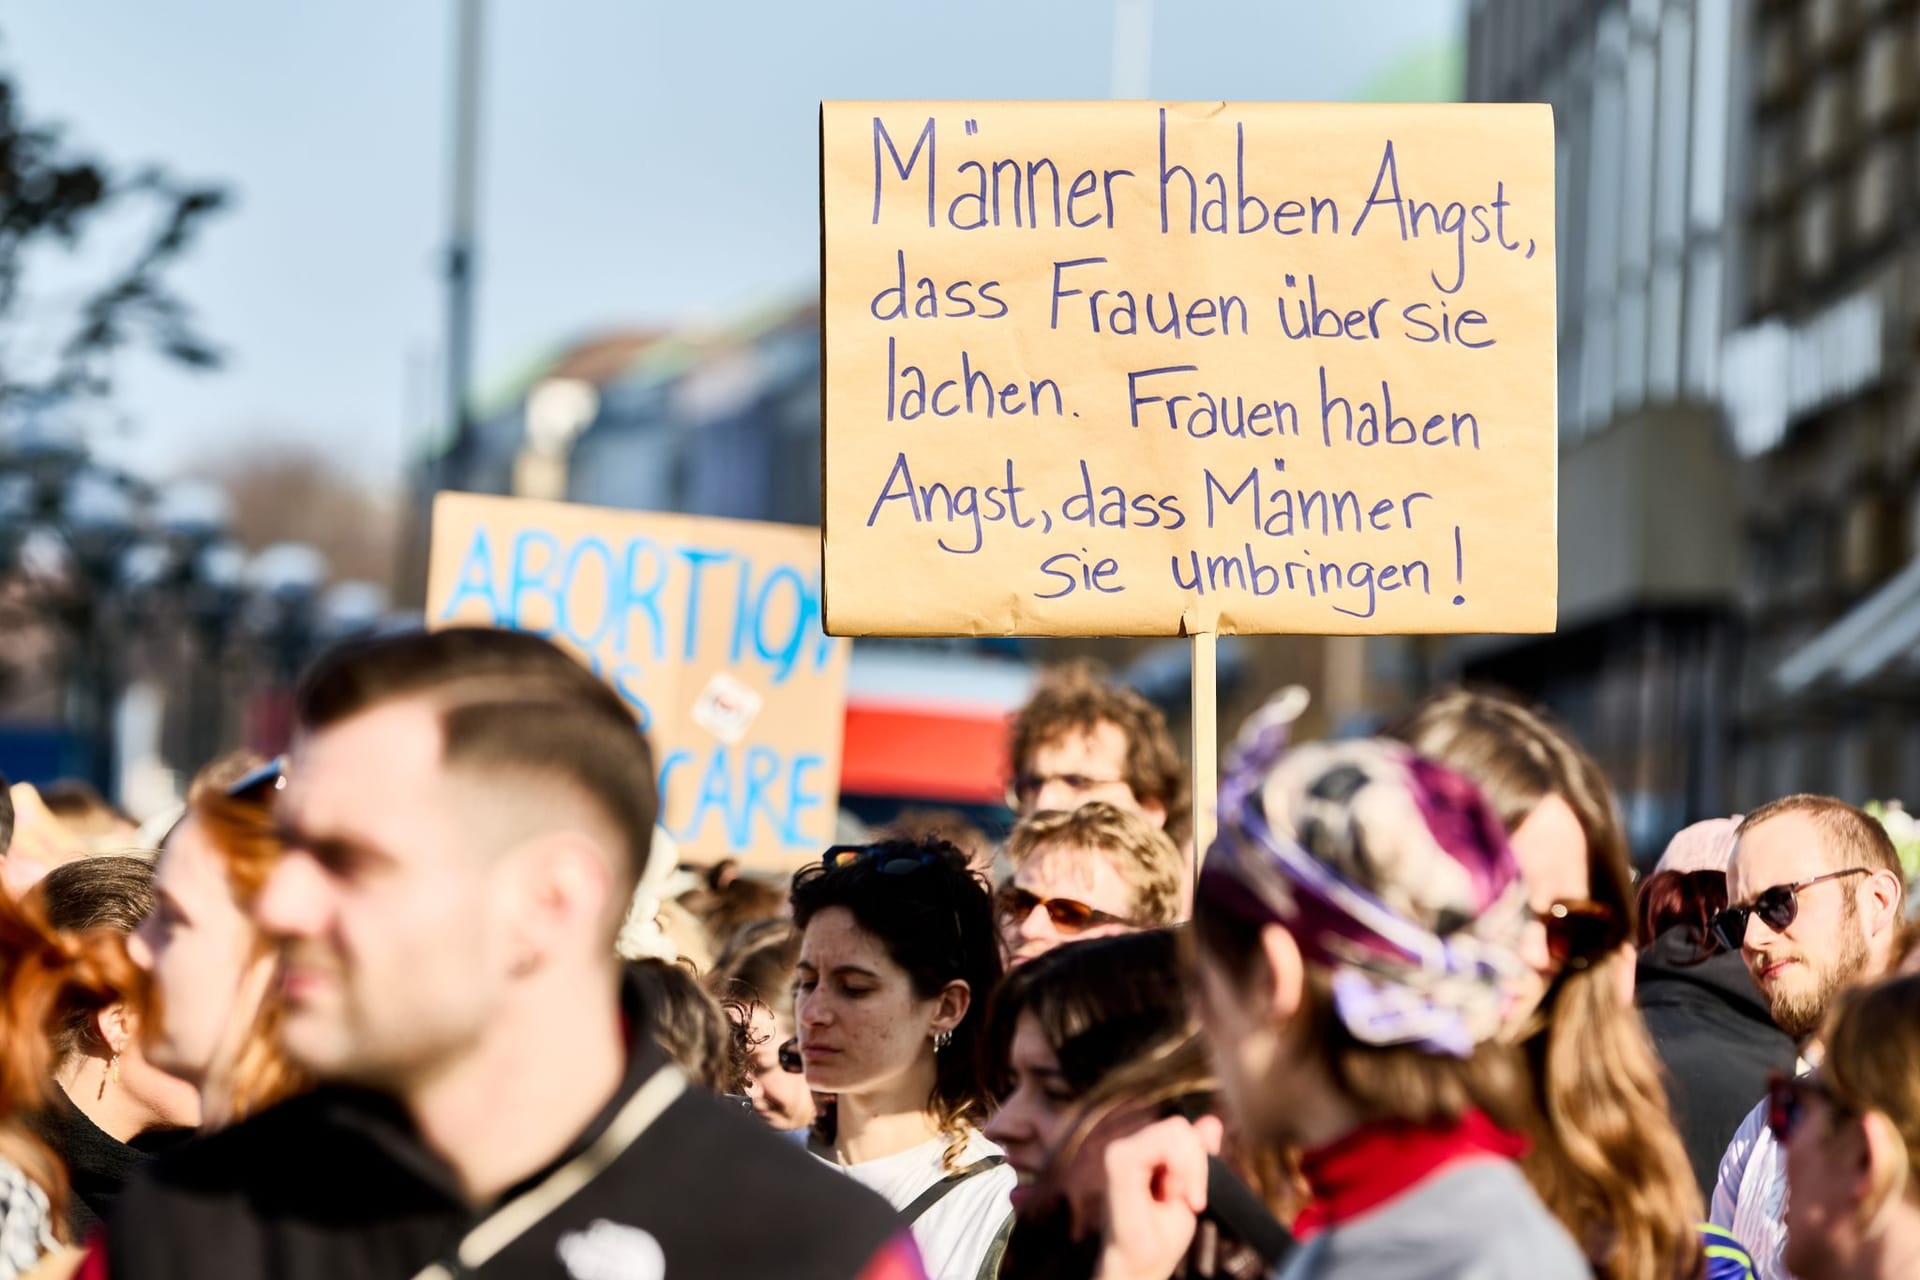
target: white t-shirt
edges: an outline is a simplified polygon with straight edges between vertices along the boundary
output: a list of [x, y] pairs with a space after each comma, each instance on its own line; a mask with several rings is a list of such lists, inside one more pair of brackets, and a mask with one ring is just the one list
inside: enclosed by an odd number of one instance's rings
[[[1011, 1167], [1004, 1164], [973, 1176], [951, 1190], [910, 1226], [929, 1280], [975, 1280], [993, 1238], [1011, 1213], [1011, 1194], [1017, 1179]], [[836, 1167], [885, 1199], [898, 1211], [903, 1211], [926, 1190], [949, 1174], [942, 1160], [948, 1141], [939, 1137], [897, 1154], [853, 1165]], [[1002, 1149], [974, 1130], [957, 1165], [962, 1168], [986, 1157], [1004, 1154]]]
[[1788, 1193], [1785, 1153], [1766, 1124], [1767, 1103], [1763, 1101], [1749, 1114], [1736, 1133], [1722, 1159], [1710, 1207], [1710, 1222], [1730, 1232], [1752, 1257], [1759, 1280], [1793, 1280], [1784, 1265], [1785, 1231], [1784, 1217]]

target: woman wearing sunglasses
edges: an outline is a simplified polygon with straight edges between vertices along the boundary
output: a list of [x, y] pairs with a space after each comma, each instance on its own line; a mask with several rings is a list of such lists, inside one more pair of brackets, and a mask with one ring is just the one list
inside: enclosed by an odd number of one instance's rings
[[993, 1271], [1009, 1225], [1014, 1175], [1001, 1151], [979, 1132], [988, 1103], [973, 1066], [986, 1000], [1002, 974], [990, 896], [960, 850], [942, 841], [887, 841], [865, 846], [838, 847], [795, 876], [790, 905], [802, 938], [795, 985], [798, 1046], [809, 1087], [834, 1099], [822, 1108], [809, 1139], [813, 1152], [887, 1199], [910, 1224], [929, 1276], [937, 1280], [968, 1280]]
[[1701, 1272], [1703, 1249], [1698, 1225], [1706, 1218], [1701, 1193], [1673, 1121], [1649, 1036], [1631, 1001], [1634, 958], [1630, 943], [1632, 877], [1626, 842], [1603, 774], [1595, 762], [1554, 726], [1514, 701], [1454, 690], [1423, 702], [1396, 734], [1422, 755], [1465, 775], [1477, 784], [1508, 831], [1529, 891], [1534, 922], [1524, 951], [1535, 973], [1527, 1002], [1534, 1015], [1511, 1030], [1525, 1051], [1533, 1076], [1533, 1148], [1523, 1165], [1542, 1198], [1583, 1247], [1598, 1276], [1608, 1280], [1690, 1280]]
[[278, 989], [278, 953], [255, 925], [248, 910], [281, 856], [281, 845], [274, 831], [273, 805], [283, 778], [279, 761], [262, 764], [258, 758], [238, 753], [209, 765], [193, 780], [184, 816], [166, 837], [155, 868], [155, 902], [128, 947], [135, 961], [150, 971], [158, 995], [156, 1016], [146, 1029], [148, 1057], [199, 1088], [205, 1128], [228, 1126], [296, 1092], [307, 1083], [280, 1051], [278, 1037], [283, 1005]]
[[1180, 912], [1183, 859], [1170, 837], [1141, 817], [1104, 802], [1090, 802], [1074, 810], [1037, 813], [1019, 823], [1009, 837], [1006, 851], [1015, 873], [995, 897], [1003, 945], [1010, 965], [1020, 965], [1067, 941], [1116, 934], [1175, 923]]
[[1785, 1211], [1786, 1243], [1784, 1261], [1799, 1280], [1889, 1280], [1920, 1275], [1920, 1055], [1920, 977], [1905, 977], [1842, 994], [1829, 1027], [1826, 1056], [1817, 1072], [1798, 1079], [1776, 1078], [1770, 1090], [1767, 1123], [1786, 1154], [1790, 1190]]

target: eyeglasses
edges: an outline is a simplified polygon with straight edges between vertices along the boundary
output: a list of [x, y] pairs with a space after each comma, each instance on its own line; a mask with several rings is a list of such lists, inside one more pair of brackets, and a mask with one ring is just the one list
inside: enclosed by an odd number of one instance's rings
[[1076, 794], [1085, 794], [1100, 787], [1127, 783], [1125, 778], [1097, 778], [1081, 774], [1068, 772], [1055, 774], [1023, 773], [1016, 775], [1010, 784], [1008, 798], [1012, 807], [1022, 809], [1030, 806], [1050, 783], [1059, 782]]
[[1767, 1096], [1766, 1125], [1776, 1140], [1783, 1144], [1788, 1142], [1804, 1117], [1809, 1096], [1818, 1097], [1829, 1105], [1842, 1110], [1846, 1109], [1824, 1083], [1811, 1077], [1792, 1078], [1774, 1072], [1770, 1077]]
[[284, 789], [286, 785], [286, 758], [282, 755], [248, 772], [228, 786], [226, 795], [230, 798], [256, 802], [264, 800], [270, 793]]
[[1619, 915], [1604, 904], [1587, 900], [1561, 900], [1534, 915], [1545, 928], [1549, 956], [1557, 967], [1578, 970], [1590, 967], [1596, 960], [1617, 947], [1626, 939]]
[[891, 849], [884, 845], [838, 845], [830, 847], [823, 856], [823, 865], [830, 870], [842, 869], [864, 862], [871, 862], [878, 873], [893, 875], [910, 874], [934, 863], [938, 856], [931, 852], [900, 852], [897, 848]]
[[1023, 920], [1037, 907], [1043, 907], [1055, 927], [1065, 932], [1076, 933], [1100, 925], [1130, 926], [1132, 922], [1073, 899], [1063, 898], [1044, 898], [1025, 889], [1009, 884], [1001, 888], [996, 895], [996, 905], [1002, 914], [1012, 920]]
[[1799, 893], [1806, 888], [1830, 880], [1870, 873], [1867, 868], [1854, 867], [1832, 872], [1793, 883], [1773, 886], [1760, 893], [1750, 904], [1726, 907], [1713, 918], [1713, 932], [1723, 946], [1736, 952], [1742, 948], [1750, 916], [1757, 915], [1772, 931], [1783, 932], [1797, 919]]
[[777, 1051], [777, 1061], [781, 1070], [789, 1074], [804, 1074], [804, 1062], [799, 1049], [797, 1037], [792, 1037], [781, 1044]]

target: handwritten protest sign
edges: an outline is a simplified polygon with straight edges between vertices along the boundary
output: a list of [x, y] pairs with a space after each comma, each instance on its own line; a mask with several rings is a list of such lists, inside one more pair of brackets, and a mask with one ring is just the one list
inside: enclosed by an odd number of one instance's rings
[[817, 530], [750, 522], [628, 512], [518, 499], [444, 493], [435, 502], [427, 608], [429, 625], [482, 624], [547, 635], [579, 656], [626, 701], [650, 736], [660, 773], [664, 823], [689, 862], [731, 857], [768, 869], [796, 866], [832, 843], [836, 816], [849, 644], [826, 638], [821, 629]]
[[1556, 609], [1555, 277], [1552, 116], [1546, 106], [1157, 105], [1150, 103], [825, 103], [821, 119], [825, 290], [825, 599], [833, 634], [1385, 633], [1552, 630]]

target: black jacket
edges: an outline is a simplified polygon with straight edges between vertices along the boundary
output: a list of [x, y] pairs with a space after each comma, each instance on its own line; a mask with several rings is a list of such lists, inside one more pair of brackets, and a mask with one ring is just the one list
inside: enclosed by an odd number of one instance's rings
[[56, 1085], [51, 1105], [28, 1116], [27, 1123], [60, 1159], [69, 1174], [70, 1190], [67, 1206], [67, 1224], [71, 1239], [83, 1240], [112, 1209], [129, 1177], [147, 1161], [192, 1135], [184, 1129], [158, 1131], [135, 1138], [131, 1144], [121, 1142], [104, 1132]]
[[1765, 1094], [1770, 1071], [1792, 1072], [1798, 1054], [1793, 1040], [1777, 1028], [1740, 955], [1719, 949], [1702, 960], [1700, 941], [1690, 930], [1677, 929], [1657, 937], [1639, 959], [1635, 996], [1667, 1072], [1669, 1093], [1676, 1121], [1704, 1195], [1711, 1198], [1720, 1161], [1741, 1122]]
[[[465, 1203], [450, 1170], [424, 1147], [398, 1104], [365, 1092], [332, 1087], [289, 1102], [231, 1129], [189, 1144], [150, 1166], [129, 1185], [107, 1229], [107, 1272], [117, 1280], [246, 1280], [257, 1276], [289, 1280], [410, 1280], [437, 1263], [443, 1276], [590, 1278], [796, 1277], [832, 1280], [921, 1280], [922, 1271], [904, 1228], [882, 1200], [826, 1167], [746, 1114], [688, 1085], [674, 1096], [678, 1073], [656, 1076], [667, 1060], [643, 1033], [630, 1042], [628, 1071], [619, 1093], [558, 1161], [480, 1212]], [[610, 1146], [618, 1152], [578, 1190], [546, 1207], [485, 1258], [478, 1242], [515, 1210], [474, 1229], [522, 1196], [543, 1201], [550, 1173]], [[623, 1148], [617, 1140], [634, 1120], [668, 1094], [672, 1100]], [[644, 1026], [644, 1015], [629, 1006], [628, 1026]]]

